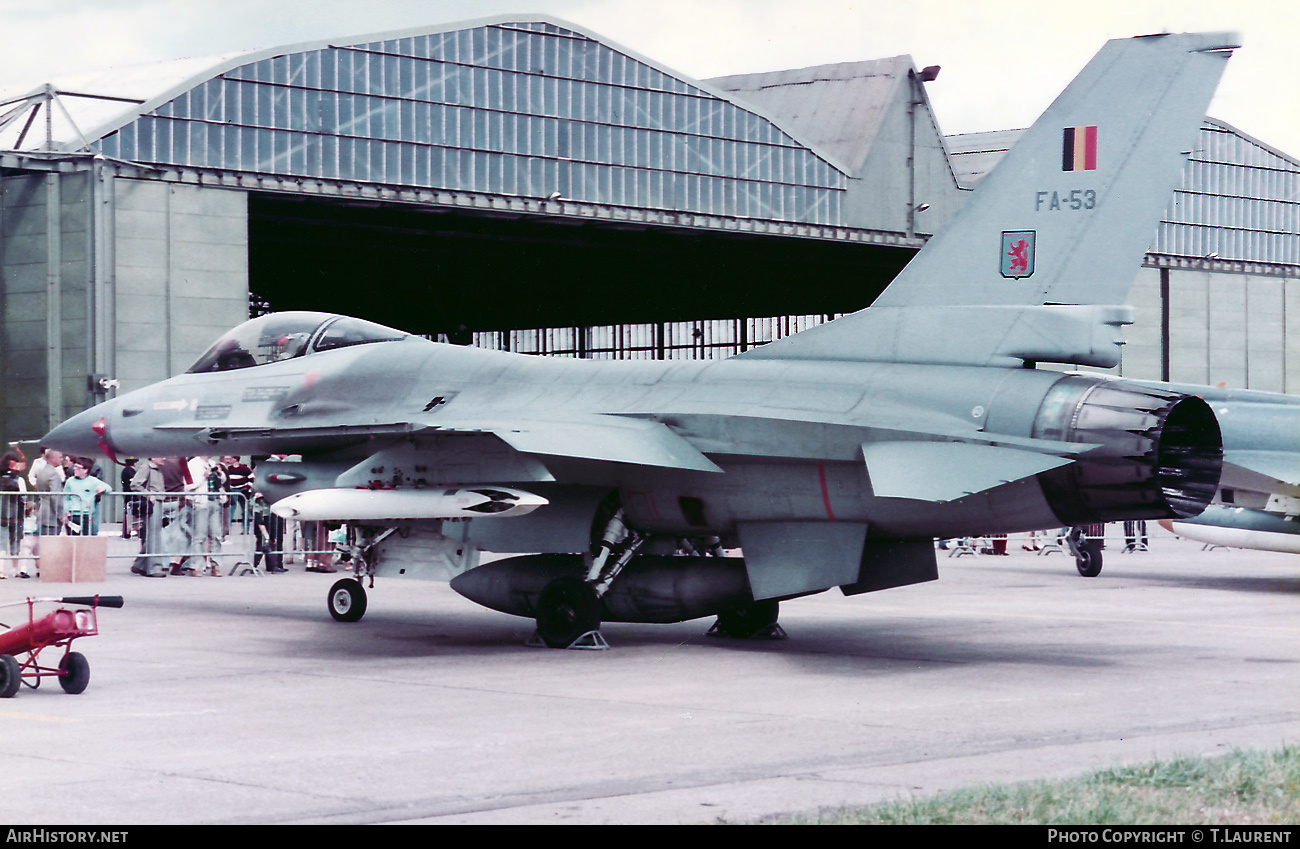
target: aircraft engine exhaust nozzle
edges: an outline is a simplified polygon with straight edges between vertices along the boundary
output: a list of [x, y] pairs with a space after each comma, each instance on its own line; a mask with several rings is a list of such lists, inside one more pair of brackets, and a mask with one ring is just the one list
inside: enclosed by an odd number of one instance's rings
[[1067, 526], [1133, 519], [1187, 518], [1200, 514], [1214, 498], [1223, 464], [1222, 435], [1211, 407], [1200, 398], [1120, 380], [1071, 375], [1055, 383], [1040, 406], [1034, 426], [1034, 437], [1099, 446], [1080, 455], [1078, 462], [1039, 474], [1039, 482], [1058, 518]]
[[[651, 556], [635, 556], [601, 599], [601, 621], [610, 622], [661, 623], [679, 622], [717, 614], [735, 606], [753, 602], [744, 561], [738, 558]], [[541, 554], [507, 558], [478, 566], [452, 579], [450, 587], [463, 596], [483, 606], [513, 615], [536, 618], [538, 601], [547, 583], [560, 576], [583, 577], [586, 571], [580, 554]]]

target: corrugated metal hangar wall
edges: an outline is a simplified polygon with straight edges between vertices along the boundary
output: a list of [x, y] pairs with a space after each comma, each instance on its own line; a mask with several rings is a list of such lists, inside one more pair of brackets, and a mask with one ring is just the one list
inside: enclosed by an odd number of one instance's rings
[[[0, 439], [30, 438], [106, 393], [98, 377], [132, 389], [184, 369], [217, 335], [255, 310], [308, 308], [351, 313], [416, 332], [516, 350], [575, 356], [674, 357], [727, 355], [868, 304], [953, 210], [1004, 144], [991, 137], [944, 139], [924, 93], [933, 71], [917, 72], [908, 57], [696, 82], [567, 23], [505, 19], [370, 36], [58, 81], [31, 92], [0, 92], [0, 273], [6, 301], [0, 323]], [[1297, 161], [1209, 120], [1222, 143], [1191, 167], [1134, 293], [1141, 317], [1122, 367], [1127, 374], [1283, 390], [1300, 388], [1300, 342], [1287, 341], [1288, 314], [1297, 309]]]

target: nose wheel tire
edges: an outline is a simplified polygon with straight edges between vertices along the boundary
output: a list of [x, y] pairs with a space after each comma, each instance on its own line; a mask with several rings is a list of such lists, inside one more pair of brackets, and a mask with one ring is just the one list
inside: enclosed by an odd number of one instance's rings
[[542, 591], [537, 607], [537, 632], [546, 645], [553, 648], [567, 648], [588, 632], [598, 630], [600, 626], [600, 602], [591, 585], [575, 577], [564, 576], [550, 581]]
[[338, 581], [331, 587], [327, 599], [330, 614], [336, 621], [345, 622], [356, 622], [362, 618], [367, 608], [367, 598], [365, 590], [359, 581], [352, 578], [346, 578]]
[[1100, 545], [1095, 540], [1085, 540], [1080, 542], [1076, 559], [1076, 566], [1080, 575], [1084, 577], [1096, 577], [1102, 572], [1102, 551]]

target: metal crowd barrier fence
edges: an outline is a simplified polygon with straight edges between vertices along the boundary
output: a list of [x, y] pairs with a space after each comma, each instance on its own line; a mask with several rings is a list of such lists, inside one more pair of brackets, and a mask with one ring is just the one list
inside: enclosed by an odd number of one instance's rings
[[1033, 532], [958, 538], [936, 541], [939, 549], [947, 552], [949, 557], [959, 557], [963, 555], [1002, 554], [1016, 547], [1042, 555], [1060, 552], [1069, 556], [1071, 552], [1067, 538], [1073, 531], [1078, 530], [1078, 539], [1094, 541], [1106, 548], [1113, 548], [1122, 552], [1143, 552], [1149, 549], [1150, 541], [1148, 525], [1155, 521], [1136, 520], [1081, 526], [1077, 529], [1066, 527]]
[[148, 576], [189, 571], [212, 574], [258, 573], [259, 520], [254, 502], [240, 492], [141, 493], [109, 490], [88, 502], [72, 492], [0, 492], [0, 569], [6, 574], [40, 573], [40, 542], [43, 537], [106, 537], [122, 541], [107, 548], [106, 559], [132, 559], [132, 570]]

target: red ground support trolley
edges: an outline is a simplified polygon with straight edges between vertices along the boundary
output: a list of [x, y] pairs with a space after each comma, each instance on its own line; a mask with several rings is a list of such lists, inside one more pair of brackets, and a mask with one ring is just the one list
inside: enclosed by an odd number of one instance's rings
[[[27, 606], [27, 622], [12, 627], [0, 622], [0, 640], [0, 698], [9, 698], [16, 694], [22, 682], [35, 689], [43, 677], [57, 677], [64, 691], [71, 694], [83, 693], [89, 682], [89, 664], [83, 655], [69, 649], [74, 638], [97, 635], [97, 611], [99, 607], [123, 607], [122, 596], [95, 596], [53, 598], [31, 598], [0, 607]], [[62, 647], [64, 652], [56, 667], [41, 667], [37, 661], [42, 651], [52, 647]], [[37, 619], [37, 605], [52, 604], [61, 605]], [[28, 659], [20, 662], [15, 655], [26, 654]]]

